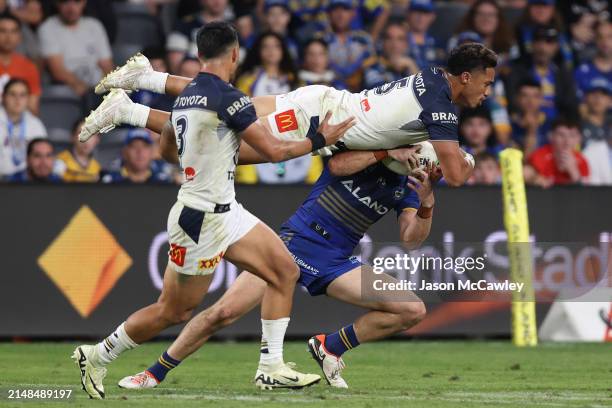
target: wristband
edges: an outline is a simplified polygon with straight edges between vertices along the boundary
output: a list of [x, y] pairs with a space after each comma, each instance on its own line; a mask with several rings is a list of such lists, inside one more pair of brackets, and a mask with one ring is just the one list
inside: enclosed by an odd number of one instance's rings
[[377, 162], [382, 160], [388, 157], [388, 151], [386, 150], [379, 150], [373, 152], [375, 158]]
[[308, 139], [310, 139], [310, 140], [312, 144], [312, 152], [316, 151], [326, 146], [327, 143], [325, 138], [321, 133], [317, 132], [315, 134], [307, 135]]
[[431, 207], [425, 207], [421, 205], [418, 210], [417, 212], [417, 216], [420, 218], [425, 219], [431, 218], [433, 213], [433, 206]]

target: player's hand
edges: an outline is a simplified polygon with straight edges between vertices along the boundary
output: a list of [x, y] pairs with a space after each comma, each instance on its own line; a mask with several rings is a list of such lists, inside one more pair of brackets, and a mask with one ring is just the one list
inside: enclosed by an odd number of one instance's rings
[[413, 173], [413, 175], [408, 177], [407, 187], [416, 192], [418, 196], [421, 203], [422, 204], [427, 207], [430, 207], [434, 205], [433, 184], [428, 171], [421, 169], [416, 169]]
[[317, 132], [323, 135], [326, 141], [326, 145], [331, 145], [337, 142], [351, 127], [355, 125], [356, 121], [354, 117], [350, 117], [343, 121], [339, 123], [334, 125], [330, 125], [329, 121], [331, 117], [331, 111], [328, 111], [326, 114], [324, 119], [317, 130]]
[[421, 145], [394, 149], [387, 151], [388, 155], [395, 160], [401, 162], [409, 162], [410, 168], [414, 168], [418, 167], [418, 153], [421, 149]]

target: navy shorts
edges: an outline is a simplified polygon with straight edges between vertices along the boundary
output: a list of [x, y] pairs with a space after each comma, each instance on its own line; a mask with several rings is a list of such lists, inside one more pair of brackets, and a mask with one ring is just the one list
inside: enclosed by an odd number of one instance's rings
[[311, 296], [315, 296], [325, 294], [327, 286], [334, 280], [340, 276], [362, 265], [362, 263], [354, 256], [348, 256], [340, 250], [331, 246], [325, 239], [313, 232], [308, 231], [297, 232], [285, 223], [281, 228], [279, 235], [289, 250], [295, 262], [300, 267], [300, 277], [298, 282], [307, 289]]

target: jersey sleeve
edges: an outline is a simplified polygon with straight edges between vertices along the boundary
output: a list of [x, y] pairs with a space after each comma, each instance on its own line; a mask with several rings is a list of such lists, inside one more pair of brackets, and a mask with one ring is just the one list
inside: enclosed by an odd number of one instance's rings
[[409, 191], [401, 200], [399, 200], [395, 208], [398, 218], [404, 210], [412, 209], [417, 210], [420, 205], [420, 201], [416, 192], [406, 187]]
[[458, 141], [458, 114], [456, 106], [452, 102], [450, 96], [450, 88], [440, 69], [433, 68], [418, 73], [413, 83], [413, 90], [422, 108], [419, 118], [426, 128], [430, 136], [430, 140], [447, 141]]
[[218, 109], [218, 114], [221, 120], [225, 122], [229, 128], [237, 132], [241, 132], [258, 120], [253, 103], [249, 97], [237, 89], [230, 87], [223, 92], [222, 99]]

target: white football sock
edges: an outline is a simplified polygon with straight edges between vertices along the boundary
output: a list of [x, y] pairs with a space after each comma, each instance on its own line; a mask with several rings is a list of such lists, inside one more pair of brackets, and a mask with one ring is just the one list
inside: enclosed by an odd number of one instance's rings
[[160, 94], [165, 94], [165, 88], [167, 79], [170, 74], [154, 71], [140, 76], [136, 81], [136, 85], [137, 89], [148, 90]]
[[137, 103], [130, 103], [128, 104], [124, 104], [119, 110], [118, 124], [125, 124], [130, 125], [141, 128], [146, 128], [146, 125], [151, 108]]
[[103, 366], [108, 364], [114, 360], [123, 352], [127, 350], [132, 349], [138, 346], [127, 334], [125, 330], [125, 321], [110, 335], [105, 339], [96, 345], [97, 354], [99, 359], [98, 363]]
[[275, 365], [283, 363], [283, 344], [286, 330], [290, 321], [290, 317], [273, 320], [267, 320], [261, 319], [262, 323], [262, 347], [260, 351], [260, 365]]

